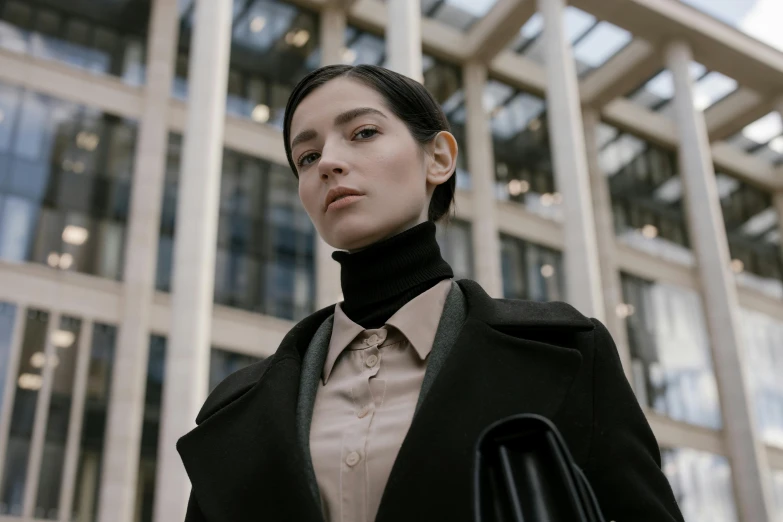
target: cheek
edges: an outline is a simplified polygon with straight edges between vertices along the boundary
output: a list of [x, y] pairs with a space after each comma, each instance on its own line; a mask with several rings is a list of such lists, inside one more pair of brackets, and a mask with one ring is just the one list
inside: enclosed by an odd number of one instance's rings
[[300, 178], [298, 191], [300, 199], [306, 211], [311, 217], [311, 218], [317, 214], [316, 212], [318, 203], [318, 195], [317, 186], [307, 180], [304, 180]]

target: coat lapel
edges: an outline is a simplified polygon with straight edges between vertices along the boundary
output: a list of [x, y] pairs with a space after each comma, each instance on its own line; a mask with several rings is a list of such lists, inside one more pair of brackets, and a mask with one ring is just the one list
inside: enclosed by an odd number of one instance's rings
[[[468, 315], [455, 343], [415, 416], [392, 469], [376, 520], [382, 522], [405, 520], [470, 520], [471, 478], [474, 444], [480, 432], [490, 423], [516, 413], [535, 413], [551, 418], [556, 415], [580, 367], [581, 353], [570, 346], [570, 339], [580, 332], [593, 329], [592, 323], [577, 312], [560, 304], [493, 300], [474, 281], [459, 281], [467, 299]], [[558, 345], [544, 343], [544, 339], [558, 338]], [[435, 498], [434, 490], [450, 493]]]
[[303, 355], [316, 331], [333, 311], [333, 306], [315, 313], [295, 326], [284, 339], [277, 351], [266, 363], [265, 370], [248, 390], [207, 418], [193, 430], [180, 439], [178, 447], [201, 509], [207, 520], [218, 522], [256, 522], [261, 514], [267, 520], [293, 520], [306, 522], [321, 520], [320, 506], [310, 493], [308, 463], [297, 437], [296, 409]]

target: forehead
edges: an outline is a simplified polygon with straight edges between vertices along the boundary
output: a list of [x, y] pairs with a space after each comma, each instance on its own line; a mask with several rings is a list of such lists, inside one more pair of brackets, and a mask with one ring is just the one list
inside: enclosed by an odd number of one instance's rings
[[291, 121], [292, 136], [301, 130], [319, 125], [332, 125], [335, 116], [349, 110], [359, 107], [369, 107], [377, 109], [389, 115], [382, 96], [372, 88], [357, 80], [343, 77], [339, 77], [332, 80], [312, 91], [297, 107]]

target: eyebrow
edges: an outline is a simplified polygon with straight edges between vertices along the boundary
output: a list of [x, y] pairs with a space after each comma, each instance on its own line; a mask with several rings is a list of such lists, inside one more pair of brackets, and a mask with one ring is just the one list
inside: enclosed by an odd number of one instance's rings
[[[352, 109], [339, 114], [335, 117], [334, 122], [335, 126], [343, 125], [359, 117], [369, 114], [377, 115], [386, 118], [385, 114], [378, 110], [370, 107], [361, 107]], [[291, 144], [291, 149], [295, 148], [298, 144], [309, 141], [317, 137], [318, 133], [312, 129], [307, 129], [296, 135]]]

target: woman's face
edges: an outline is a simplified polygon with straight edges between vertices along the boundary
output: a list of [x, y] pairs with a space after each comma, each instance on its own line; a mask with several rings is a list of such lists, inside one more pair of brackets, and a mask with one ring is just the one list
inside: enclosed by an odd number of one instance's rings
[[[405, 124], [390, 111], [379, 93], [360, 82], [339, 76], [316, 89], [298, 105], [291, 122], [292, 157], [299, 173], [299, 195], [305, 209], [321, 237], [335, 249], [355, 251], [392, 236], [427, 220], [429, 201], [436, 185], [445, 182], [453, 171], [456, 158], [456, 144], [448, 133], [441, 133], [425, 151], [414, 139]], [[349, 189], [357, 194], [326, 206], [330, 190], [339, 188]]]

